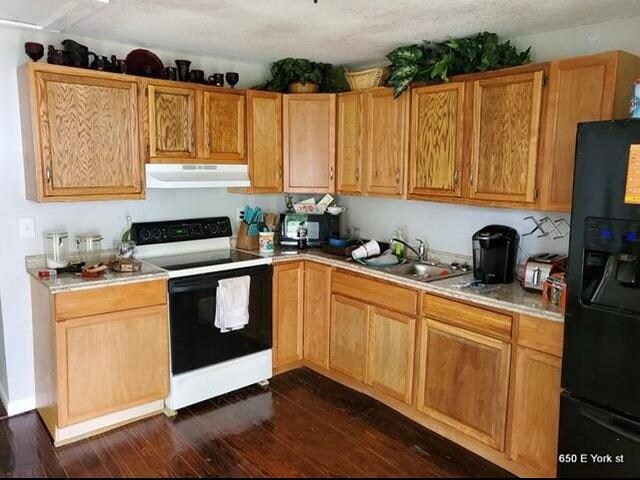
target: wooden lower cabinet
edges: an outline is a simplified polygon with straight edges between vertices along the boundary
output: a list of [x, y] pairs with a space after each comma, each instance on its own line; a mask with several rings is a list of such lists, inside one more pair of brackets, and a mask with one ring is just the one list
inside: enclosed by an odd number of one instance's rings
[[329, 368], [329, 349], [331, 302], [331, 267], [311, 262], [305, 263], [304, 310], [304, 337], [303, 341], [304, 359], [323, 368]]
[[365, 382], [367, 367], [368, 323], [369, 313], [369, 307], [365, 303], [337, 295], [332, 295], [331, 310], [331, 320], [330, 359], [329, 363], [330, 369], [335, 370], [361, 382]]
[[415, 351], [416, 323], [415, 318], [370, 306], [369, 331], [367, 383], [373, 387], [390, 396], [409, 404], [411, 404], [413, 379], [413, 368]]
[[511, 459], [543, 476], [554, 477], [556, 472], [558, 427], [559, 421], [561, 362], [560, 358], [526, 348], [517, 347], [516, 364], [510, 455]]
[[59, 426], [63, 427], [164, 397], [168, 394], [168, 334], [166, 305], [155, 306], [57, 322], [56, 327], [59, 373]]
[[273, 366], [277, 368], [302, 360], [303, 356], [304, 283], [304, 262], [291, 262], [274, 266], [273, 273]]
[[418, 386], [417, 407], [420, 411], [500, 451], [504, 450], [509, 378], [510, 352], [511, 348], [509, 343], [426, 318], [422, 318], [420, 359], [418, 374]]
[[36, 404], [39, 413], [57, 445], [73, 441], [161, 411], [169, 389], [169, 337], [166, 298], [167, 284], [165, 279], [58, 293], [51, 293], [48, 287], [32, 278], [31, 289], [33, 319]]

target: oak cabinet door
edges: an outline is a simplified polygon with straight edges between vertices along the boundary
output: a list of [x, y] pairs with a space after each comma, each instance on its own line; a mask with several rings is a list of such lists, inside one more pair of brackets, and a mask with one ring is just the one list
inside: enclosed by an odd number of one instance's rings
[[545, 209], [556, 211], [569, 211], [571, 207], [577, 124], [582, 122], [612, 119], [616, 79], [617, 54], [613, 52], [604, 54], [552, 62], [549, 77], [549, 98], [547, 110], [547, 118], [545, 154], [543, 205]]
[[168, 326], [166, 304], [57, 322], [55, 323], [58, 358], [58, 388], [59, 428], [163, 398], [168, 394]]
[[471, 167], [469, 182], [469, 197], [476, 199], [528, 203], [533, 203], [536, 199], [536, 181], [543, 82], [544, 74], [542, 70], [535, 72], [478, 80], [473, 83], [474, 92]]
[[560, 396], [561, 362], [560, 358], [525, 348], [518, 347], [517, 354], [514, 391], [514, 399], [510, 455], [513, 460], [527, 467], [542, 476], [555, 477], [556, 470]]
[[375, 307], [371, 307], [370, 314], [367, 383], [384, 393], [400, 400], [411, 405], [415, 346], [416, 324], [415, 319], [407, 316]]
[[273, 273], [273, 337], [274, 367], [280, 367], [301, 360], [303, 356], [303, 330], [304, 308], [304, 262], [294, 262], [274, 266]]
[[142, 167], [143, 163], [140, 150], [139, 102], [138, 95], [139, 86], [136, 80], [130, 79], [115, 80], [99, 77], [94, 78], [77, 75], [37, 71], [34, 75], [37, 105], [41, 160], [39, 170], [42, 175], [44, 199], [93, 197], [97, 199], [142, 197], [143, 191]]
[[510, 344], [505, 342], [425, 318], [422, 322], [417, 406], [420, 411], [500, 451], [504, 450], [507, 407], [510, 352]]
[[453, 83], [443, 85], [423, 87], [412, 90], [410, 133], [411, 141], [409, 163], [409, 198], [448, 197], [461, 197], [461, 178], [463, 166], [465, 91], [465, 83]]
[[205, 91], [203, 95], [204, 115], [204, 160], [213, 163], [245, 163], [245, 96], [241, 93], [228, 93]]
[[275, 193], [282, 192], [283, 186], [282, 141], [282, 95], [278, 93], [248, 90], [246, 94], [247, 102], [247, 157], [251, 182], [250, 192], [255, 193]]
[[364, 92], [364, 114], [365, 136], [364, 147], [365, 193], [375, 195], [401, 197], [405, 190], [405, 170], [407, 155], [408, 106], [409, 96], [403, 95], [397, 99], [393, 99], [393, 90], [389, 88], [377, 88]]
[[148, 84], [149, 154], [151, 163], [185, 163], [196, 162], [198, 155], [197, 148], [198, 130], [201, 126], [197, 114], [197, 93], [195, 89], [161, 86]]
[[337, 174], [336, 185], [336, 192], [347, 194], [362, 194], [362, 130], [363, 126], [362, 117], [362, 94], [358, 92], [349, 92], [337, 95], [337, 142], [336, 165]]
[[331, 304], [331, 267], [310, 262], [305, 263], [305, 287], [304, 342], [304, 359], [325, 369], [329, 369], [329, 347]]
[[335, 191], [335, 94], [293, 94], [283, 96], [283, 145], [284, 167], [284, 191], [294, 193], [327, 193]]
[[330, 369], [335, 370], [359, 381], [364, 382], [366, 378], [367, 360], [368, 332], [369, 307], [364, 303], [334, 294], [332, 298], [330, 353]]

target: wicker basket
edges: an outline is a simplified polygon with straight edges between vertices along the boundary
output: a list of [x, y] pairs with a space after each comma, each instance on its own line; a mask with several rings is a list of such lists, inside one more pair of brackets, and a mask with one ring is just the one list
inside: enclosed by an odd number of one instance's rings
[[304, 84], [300, 82], [292, 82], [288, 84], [288, 89], [289, 93], [297, 93], [302, 94], [317, 93], [319, 92], [320, 86], [316, 83], [312, 82], [308, 82]]
[[346, 72], [346, 78], [352, 91], [364, 90], [365, 89], [383, 86], [390, 72], [390, 67], [382, 67], [374, 68], [357, 72]]

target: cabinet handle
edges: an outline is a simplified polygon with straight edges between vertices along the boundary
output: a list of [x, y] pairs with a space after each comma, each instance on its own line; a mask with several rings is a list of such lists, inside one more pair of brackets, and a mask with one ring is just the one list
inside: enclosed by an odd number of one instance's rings
[[333, 180], [334, 178], [334, 167], [332, 166], [330, 166], [330, 180]]
[[470, 180], [469, 178], [470, 184], [471, 185], [475, 184], [474, 183], [474, 175], [473, 170], [470, 174]]
[[52, 175], [51, 168], [52, 167], [48, 166], [46, 168], [46, 179], [47, 183], [51, 183]]
[[356, 182], [359, 182], [360, 176], [360, 171], [359, 167], [356, 167], [355, 178], [356, 178]]
[[459, 178], [459, 171], [456, 169], [454, 172], [453, 181], [455, 186], [459, 185], [458, 184]]
[[400, 182], [400, 171], [398, 168], [396, 171], [396, 175], [395, 179], [397, 184], [401, 183]]

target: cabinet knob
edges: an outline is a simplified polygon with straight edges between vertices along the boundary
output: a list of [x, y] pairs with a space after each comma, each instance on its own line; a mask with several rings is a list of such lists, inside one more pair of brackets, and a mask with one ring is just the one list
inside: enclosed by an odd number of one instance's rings
[[51, 183], [52, 175], [51, 167], [49, 166], [47, 166], [46, 169], [46, 179], [47, 183]]

